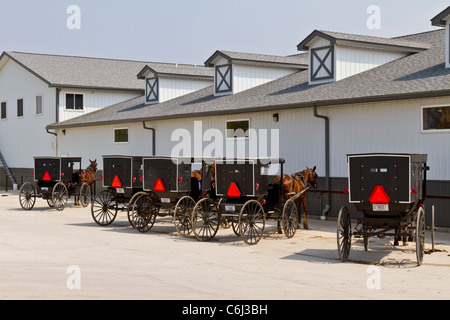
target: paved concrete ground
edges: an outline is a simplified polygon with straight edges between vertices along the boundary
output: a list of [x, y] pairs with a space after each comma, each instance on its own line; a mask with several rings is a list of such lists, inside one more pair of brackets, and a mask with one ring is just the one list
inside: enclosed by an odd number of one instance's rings
[[[437, 252], [425, 255], [423, 266], [417, 268], [414, 243], [406, 247], [392, 247], [392, 241], [376, 239], [371, 240], [369, 252], [365, 252], [361, 242], [354, 239], [349, 263], [339, 261], [336, 245], [336, 221], [309, 220], [310, 230], [299, 230], [292, 240], [277, 234], [273, 223], [267, 225], [266, 236], [256, 246], [247, 246], [228, 229], [220, 229], [216, 239], [210, 242], [200, 242], [192, 238], [180, 238], [170, 220], [159, 218], [150, 232], [142, 234], [129, 227], [126, 215], [120, 213], [116, 222], [108, 227], [100, 227], [92, 220], [89, 208], [74, 208], [72, 200], [62, 213], [49, 208], [44, 200], [38, 198], [34, 210], [24, 212], [19, 205], [17, 194], [0, 193], [0, 299], [219, 299], [252, 299], [450, 299], [450, 233], [437, 233]], [[430, 249], [428, 234], [426, 249]]]

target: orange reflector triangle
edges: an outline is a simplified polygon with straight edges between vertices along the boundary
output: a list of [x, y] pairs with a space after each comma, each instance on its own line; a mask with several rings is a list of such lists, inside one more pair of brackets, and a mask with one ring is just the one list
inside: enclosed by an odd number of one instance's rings
[[154, 191], [159, 192], [164, 192], [166, 189], [164, 184], [161, 178], [158, 178], [154, 186]]
[[390, 199], [385, 190], [381, 185], [377, 185], [369, 198], [370, 203], [373, 204], [388, 204], [390, 200]]
[[229, 187], [228, 192], [227, 190], [227, 195], [230, 197], [239, 197], [241, 196], [241, 192], [240, 192], [238, 187], [237, 186], [234, 182], [232, 182]]
[[122, 187], [119, 177], [116, 175], [113, 180], [111, 187], [116, 188], [120, 188]]
[[50, 181], [52, 180], [50, 175], [49, 172], [45, 172], [45, 173], [42, 179], [44, 181]]

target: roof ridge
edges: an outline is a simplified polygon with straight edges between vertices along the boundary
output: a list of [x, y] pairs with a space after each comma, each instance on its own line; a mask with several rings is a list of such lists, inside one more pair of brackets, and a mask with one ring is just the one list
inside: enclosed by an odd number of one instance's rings
[[13, 53], [33, 55], [47, 56], [56, 57], [63, 57], [72, 58], [87, 59], [104, 60], [124, 62], [132, 62], [149, 64], [150, 63], [165, 65], [169, 65], [174, 66], [174, 65], [181, 66], [204, 67], [203, 64], [189, 64], [169, 62], [146, 61], [126, 59], [109, 58], [95, 57], [81, 56], [69, 55], [57, 54], [35, 53], [31, 52], [11, 51], [4, 51], [7, 53]]

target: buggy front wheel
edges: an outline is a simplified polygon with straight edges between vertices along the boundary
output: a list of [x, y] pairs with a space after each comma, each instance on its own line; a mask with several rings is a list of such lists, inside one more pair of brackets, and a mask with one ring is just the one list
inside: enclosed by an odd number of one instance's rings
[[97, 194], [92, 202], [91, 207], [91, 213], [94, 220], [97, 224], [102, 226], [106, 226], [112, 223], [115, 219], [117, 215], [117, 203], [114, 196], [111, 192], [107, 190], [103, 190]]
[[174, 224], [176, 229], [180, 235], [185, 237], [189, 235], [192, 231], [192, 224], [191, 219], [193, 210], [196, 204], [193, 198], [189, 196], [184, 196], [178, 201], [175, 207], [174, 214], [173, 219], [174, 217]]
[[31, 183], [27, 182], [21, 186], [19, 193], [19, 200], [21, 207], [25, 210], [30, 210], [34, 207], [36, 199], [36, 191], [34, 187]]
[[210, 198], [203, 198], [197, 202], [192, 212], [192, 218], [191, 220], [193, 232], [197, 239], [201, 241], [208, 241], [214, 238], [219, 228], [220, 222], [220, 218], [216, 203]]
[[54, 207], [56, 210], [60, 211], [64, 210], [65, 207], [68, 201], [68, 191], [66, 186], [63, 182], [59, 182], [53, 187], [52, 194], [52, 199]]
[[83, 183], [80, 189], [80, 193], [79, 197], [81, 205], [84, 207], [86, 207], [91, 203], [92, 199], [91, 192], [91, 188], [89, 184], [85, 182], [86, 183]]
[[351, 231], [351, 221], [349, 211], [347, 207], [343, 206], [340, 210], [338, 218], [337, 231], [337, 239], [338, 251], [340, 260], [344, 262], [347, 261], [350, 253], [352, 232]]
[[292, 199], [288, 199], [290, 200], [287, 200], [283, 207], [282, 216], [282, 225], [284, 233], [287, 238], [291, 238], [295, 235], [297, 227], [298, 221], [298, 212], [297, 207], [295, 203]]

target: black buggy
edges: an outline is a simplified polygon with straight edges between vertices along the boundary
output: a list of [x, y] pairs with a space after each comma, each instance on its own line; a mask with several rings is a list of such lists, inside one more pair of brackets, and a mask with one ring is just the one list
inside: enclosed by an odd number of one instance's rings
[[103, 161], [102, 186], [106, 189], [99, 192], [92, 201], [91, 210], [92, 217], [96, 223], [102, 226], [110, 225], [116, 218], [119, 211], [129, 211], [139, 192], [143, 190], [142, 160], [143, 156], [106, 155], [102, 157]]
[[363, 239], [365, 251], [368, 251], [369, 237], [377, 237], [394, 236], [396, 242], [401, 238], [411, 240], [415, 238], [417, 262], [420, 266], [423, 261], [425, 237], [425, 214], [423, 205], [426, 197], [426, 187], [427, 155], [423, 154], [355, 154], [348, 155], [349, 189], [345, 190], [349, 195], [349, 202], [353, 204], [358, 212], [362, 212], [362, 217], [356, 217], [356, 226], [352, 230], [350, 213], [347, 207], [343, 206], [339, 211], [337, 230], [337, 241], [339, 256], [342, 261], [347, 261], [349, 257], [352, 237]]
[[195, 237], [201, 241], [207, 241], [214, 238], [220, 226], [230, 225], [237, 236], [241, 237], [244, 242], [250, 245], [258, 243], [262, 237], [265, 227], [266, 219], [281, 220], [285, 235], [289, 238], [293, 237], [297, 228], [298, 212], [295, 200], [303, 194], [307, 189], [286, 200], [282, 200], [283, 188], [282, 178], [277, 184], [269, 183], [268, 169], [271, 165], [279, 164], [281, 169], [281, 176], [283, 176], [283, 169], [284, 159], [228, 159], [215, 161], [215, 191], [220, 200], [216, 201], [207, 196], [197, 202], [192, 213], [192, 223]]
[[192, 170], [193, 158], [177, 158], [157, 156], [143, 158], [143, 191], [136, 194], [137, 197], [128, 213], [128, 217], [130, 222], [135, 229], [141, 232], [148, 232], [153, 226], [157, 217], [165, 217], [169, 216], [173, 217], [173, 222], [178, 233], [183, 236], [188, 236], [192, 231], [191, 214], [197, 199], [202, 196], [209, 193], [211, 189], [211, 165], [202, 160], [201, 166], [200, 176], [195, 176]]
[[61, 211], [66, 207], [69, 197], [73, 196], [75, 205], [79, 202], [84, 208], [90, 203], [92, 191], [90, 185], [93, 181], [83, 181], [80, 176], [81, 168], [81, 157], [34, 157], [34, 170], [33, 174], [36, 188], [29, 182], [24, 183], [21, 187], [19, 193], [19, 199], [21, 206], [24, 210], [31, 210], [34, 206], [37, 197], [45, 199], [50, 207], [54, 207], [56, 210]]

